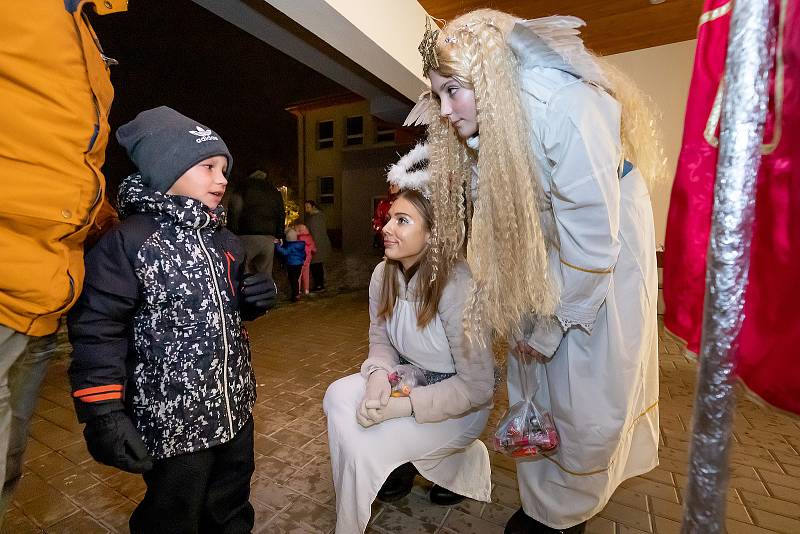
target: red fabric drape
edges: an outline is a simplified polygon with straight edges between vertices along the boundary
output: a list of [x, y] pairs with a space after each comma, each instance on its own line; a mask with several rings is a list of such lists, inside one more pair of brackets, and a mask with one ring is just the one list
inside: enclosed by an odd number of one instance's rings
[[[745, 296], [744, 320], [738, 340], [736, 372], [751, 391], [766, 401], [784, 410], [800, 414], [800, 95], [797, 90], [800, 79], [800, 29], [798, 25], [798, 0], [773, 0], [776, 32], [774, 64], [770, 77], [770, 101], [760, 168], [757, 180], [755, 220], [752, 239], [749, 278]], [[663, 288], [666, 307], [664, 320], [667, 329], [687, 342], [687, 347], [695, 353], [699, 350], [702, 322], [706, 264], [718, 151], [719, 121], [715, 119], [715, 102], [724, 70], [731, 2], [723, 0], [706, 0], [698, 32], [698, 42], [685, 120], [683, 140], [669, 209], [665, 247]]]

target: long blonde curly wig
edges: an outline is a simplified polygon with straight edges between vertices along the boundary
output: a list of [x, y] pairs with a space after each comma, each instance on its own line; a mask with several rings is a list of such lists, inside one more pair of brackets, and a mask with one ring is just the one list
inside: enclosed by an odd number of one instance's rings
[[621, 138], [624, 157], [638, 168], [651, 190], [657, 185], [663, 183], [669, 179], [660, 128], [661, 114], [652, 98], [641, 90], [629, 77], [605, 59], [595, 56], [595, 60], [603, 70], [609, 83], [608, 91], [615, 98], [622, 108], [621, 123]]
[[[463, 86], [474, 91], [480, 138], [479, 157], [461, 141], [447, 119], [439, 116], [438, 101], [432, 103], [437, 116], [428, 125], [432, 201], [436, 226], [432, 236], [431, 253], [435, 264], [450, 266], [465, 248], [476, 286], [464, 317], [468, 333], [487, 326], [503, 337], [511, 334], [527, 314], [545, 316], [554, 312], [558, 298], [548, 263], [548, 240], [542, 225], [543, 193], [540, 180], [536, 175], [530, 137], [531, 127], [520, 97], [517, 60], [505, 40], [518, 19], [510, 14], [482, 8], [463, 15], [447, 23], [438, 36], [436, 50], [440, 76], [454, 78]], [[652, 130], [652, 114], [637, 111], [635, 124], [626, 124], [623, 111], [623, 143], [635, 162], [649, 150], [634, 140], [641, 138], [642, 122]], [[620, 101], [624, 108], [634, 105], [639, 109], [640, 95], [632, 84], [616, 70], [608, 69], [614, 87], [608, 88], [612, 94], [625, 96]], [[472, 165], [476, 161], [479, 179], [475, 204], [471, 202]]]
[[477, 160], [478, 186], [476, 201], [471, 205], [471, 180], [473, 159], [446, 119], [434, 120], [429, 126], [428, 139], [431, 149], [430, 163], [432, 199], [438, 230], [432, 237], [443, 262], [450, 263], [462, 249], [466, 238], [468, 212], [472, 210], [467, 243], [467, 258], [475, 283], [475, 290], [465, 315], [469, 333], [475, 331], [477, 325], [483, 323], [504, 336], [528, 313], [547, 315], [554, 311], [556, 300], [548, 267], [547, 252], [539, 211], [542, 192], [540, 182], [533, 175], [534, 161], [530, 149], [528, 120], [520, 99], [516, 59], [507, 45], [504, 29], [513, 24], [514, 17], [497, 11], [481, 9], [454, 19], [440, 33], [436, 47], [439, 64], [438, 73], [445, 77], [452, 77], [474, 92], [480, 132], [480, 156]]

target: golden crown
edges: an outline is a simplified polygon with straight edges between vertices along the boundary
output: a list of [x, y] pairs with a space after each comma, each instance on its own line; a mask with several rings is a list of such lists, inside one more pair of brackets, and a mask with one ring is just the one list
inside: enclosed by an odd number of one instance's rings
[[429, 70], [437, 70], [439, 66], [438, 58], [436, 52], [436, 44], [439, 33], [439, 29], [433, 30], [431, 24], [431, 19], [426, 16], [426, 24], [424, 36], [418, 48], [423, 60], [423, 75], [427, 78]]

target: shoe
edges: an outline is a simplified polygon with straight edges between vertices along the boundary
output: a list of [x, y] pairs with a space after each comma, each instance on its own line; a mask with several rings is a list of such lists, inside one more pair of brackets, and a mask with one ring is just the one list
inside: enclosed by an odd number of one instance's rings
[[586, 522], [581, 523], [572, 527], [564, 529], [555, 529], [539, 522], [525, 514], [524, 510], [520, 507], [507, 522], [505, 527], [504, 534], [583, 534], [586, 526]]
[[406, 496], [411, 492], [417, 471], [412, 463], [407, 463], [400, 466], [390, 473], [390, 474], [379, 491], [377, 496], [378, 500], [387, 503], [396, 501]]
[[509, 519], [506, 524], [504, 531], [504, 534], [536, 534], [538, 526], [542, 526], [540, 524], [525, 514], [523, 509], [520, 507]]
[[457, 504], [464, 500], [465, 497], [438, 485], [434, 484], [430, 491], [429, 495], [430, 501], [434, 504], [442, 506], [449, 506]]
[[317, 287], [312, 289], [312, 292], [315, 293], [320, 293], [325, 291], [326, 289], [324, 286], [322, 287]]

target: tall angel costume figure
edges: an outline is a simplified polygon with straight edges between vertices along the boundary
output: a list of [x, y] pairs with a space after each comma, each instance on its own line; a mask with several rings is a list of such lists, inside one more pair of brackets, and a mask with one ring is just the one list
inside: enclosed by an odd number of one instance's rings
[[[369, 289], [369, 353], [359, 373], [338, 380], [329, 386], [322, 404], [328, 419], [328, 435], [336, 498], [336, 534], [363, 533], [370, 518], [372, 502], [392, 471], [410, 462], [422, 476], [433, 482], [440, 492], [490, 502], [491, 483], [488, 450], [478, 438], [487, 424], [494, 388], [494, 358], [488, 343], [466, 339], [462, 313], [473, 286], [469, 269], [463, 261], [437, 265], [434, 271], [428, 242], [436, 226], [424, 184], [426, 173], [410, 164], [409, 172], [395, 168], [391, 174], [405, 177], [398, 182], [402, 189], [389, 210], [390, 219], [383, 229], [386, 258], [374, 270]], [[390, 397], [389, 376], [399, 364], [414, 365], [425, 374], [427, 385], [413, 385], [408, 396]], [[425, 153], [425, 147], [418, 147], [416, 153]]]
[[562, 443], [554, 453], [516, 462], [522, 506], [507, 523], [506, 533], [583, 532], [587, 520], [603, 509], [620, 482], [653, 469], [658, 463], [657, 279], [653, 216], [645, 177], [658, 179], [663, 163], [642, 96], [629, 81], [588, 53], [578, 35], [582, 20], [565, 16], [524, 21], [493, 10], [478, 10], [454, 19], [437, 31], [427, 30], [420, 49], [432, 92], [422, 95], [408, 121], [428, 123], [432, 203], [438, 230], [431, 241], [443, 263], [467, 245], [467, 260], [477, 287], [466, 309], [467, 324], [489, 327], [510, 340], [507, 369], [510, 404], [521, 400], [520, 354], [531, 355], [544, 365], [525, 367], [524, 372], [541, 374], [536, 400], [553, 414]]

